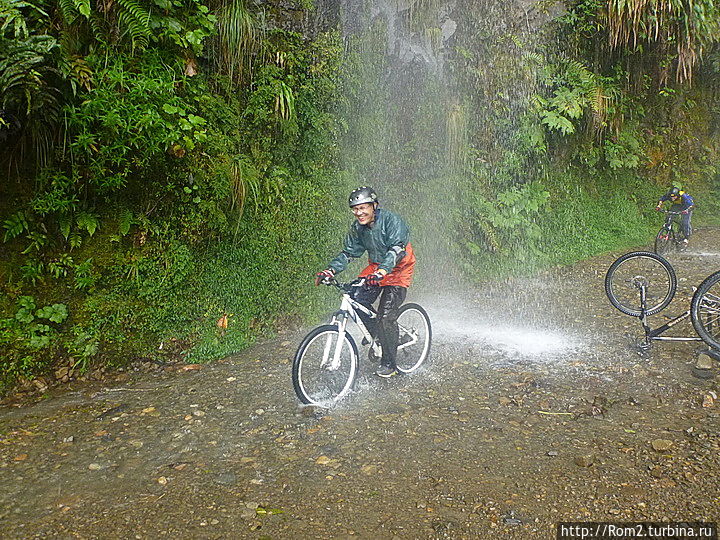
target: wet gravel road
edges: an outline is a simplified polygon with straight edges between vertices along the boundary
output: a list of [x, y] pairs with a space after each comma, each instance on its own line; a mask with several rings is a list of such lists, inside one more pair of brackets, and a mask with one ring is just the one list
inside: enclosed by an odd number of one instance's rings
[[[290, 382], [290, 361], [302, 333], [290, 332], [215, 365], [158, 367], [120, 374], [111, 381], [70, 384], [33, 403], [6, 401], [0, 410], [0, 537], [5, 538], [374, 538], [555, 538], [555, 525], [562, 521], [719, 521], [720, 505], [720, 398], [718, 380], [695, 378], [691, 372], [702, 343], [657, 343], [648, 357], [639, 355], [628, 336], [639, 336], [640, 324], [611, 307], [603, 292], [603, 276], [618, 253], [594, 258], [532, 278], [493, 285], [473, 294], [446, 292], [411, 298], [427, 306], [436, 331], [431, 360], [423, 370], [410, 376], [375, 381], [366, 363], [358, 390], [332, 411], [299, 407]], [[720, 268], [720, 230], [701, 227], [688, 252], [670, 258], [679, 278], [678, 296], [666, 311], [650, 319], [655, 326], [687, 309], [692, 290], [707, 274]], [[679, 335], [694, 335], [689, 321], [672, 332]]]

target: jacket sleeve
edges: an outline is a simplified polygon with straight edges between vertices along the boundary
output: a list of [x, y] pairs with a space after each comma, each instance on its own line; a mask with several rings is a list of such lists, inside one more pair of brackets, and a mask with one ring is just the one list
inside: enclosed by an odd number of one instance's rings
[[330, 262], [329, 266], [336, 274], [342, 272], [349, 264], [352, 260], [359, 257], [365, 252], [365, 248], [361, 241], [358, 233], [355, 227], [351, 226], [350, 230], [346, 236], [344, 243], [343, 251], [339, 254]]
[[409, 242], [410, 232], [408, 226], [400, 217], [393, 214], [387, 222], [385, 233], [385, 244], [388, 248], [380, 263], [378, 268], [390, 273], [405, 255], [405, 248]]

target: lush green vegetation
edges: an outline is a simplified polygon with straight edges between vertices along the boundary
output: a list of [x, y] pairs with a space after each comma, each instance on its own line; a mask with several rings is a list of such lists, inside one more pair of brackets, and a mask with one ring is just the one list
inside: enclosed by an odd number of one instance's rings
[[322, 33], [311, 40], [296, 33], [272, 29], [239, 0], [218, 6], [192, 0], [117, 1], [106, 10], [82, 0], [64, 2], [3, 0], [0, 4], [0, 98], [2, 102], [2, 167], [11, 177], [1, 188], [3, 233], [0, 379], [30, 377], [58, 361], [86, 368], [91, 362], [116, 363], [139, 357], [173, 356], [202, 361], [237, 351], [262, 332], [273, 328], [277, 319], [304, 316], [320, 308], [318, 295], [309, 295], [306, 286], [347, 217], [339, 205], [348, 187], [338, 182], [335, 143], [340, 124], [332, 113], [339, 101], [341, 45], [337, 32]]
[[[9, 180], [0, 184], [1, 257], [0, 262], [0, 388], [64, 363], [82, 369], [144, 357], [205, 361], [235, 352], [281, 321], [300, 320], [323, 310], [328, 296], [307, 286], [312, 275], [334, 254], [349, 217], [340, 203], [358, 179], [383, 179], [386, 199], [398, 205], [414, 226], [416, 246], [424, 259], [419, 279], [451, 254], [461, 270], [476, 278], [568, 262], [602, 251], [646, 243], [658, 224], [653, 202], [670, 183], [680, 183], [699, 199], [697, 219], [708, 222], [718, 214], [718, 9], [711, 0], [664, 3], [664, 12], [652, 12], [652, 3], [575, 0], [539, 40], [495, 26], [482, 6], [468, 8], [467, 19], [486, 22], [458, 38], [447, 67], [454, 83], [414, 78], [412, 88], [399, 93], [388, 81], [382, 25], [344, 44], [337, 29], [308, 35], [281, 29], [282, 10], [266, 14], [242, 0], [123, 0], [99, 6], [86, 0], [0, 0], [0, 168]], [[437, 47], [436, 3], [415, 1], [410, 24]], [[311, 2], [301, 1], [296, 8], [312, 11]], [[559, 34], [564, 50], [553, 48]]]
[[[659, 223], [652, 209], [656, 200], [672, 184], [684, 187], [698, 201], [695, 222], [718, 223], [720, 109], [717, 104], [720, 51], [719, 6], [712, 1], [670, 2], [615, 2], [611, 0], [575, 0], [566, 2], [567, 11], [538, 39], [520, 29], [517, 34], [494, 34], [492, 28], [482, 28], [459, 45], [457, 60], [462, 102], [449, 113], [449, 125], [472, 125], [456, 153], [462, 157], [459, 178], [463, 186], [458, 203], [461, 210], [457, 222], [461, 233], [457, 251], [469, 271], [479, 277], [577, 260], [599, 252], [648, 244]], [[485, 63], [492, 58], [491, 76]]]

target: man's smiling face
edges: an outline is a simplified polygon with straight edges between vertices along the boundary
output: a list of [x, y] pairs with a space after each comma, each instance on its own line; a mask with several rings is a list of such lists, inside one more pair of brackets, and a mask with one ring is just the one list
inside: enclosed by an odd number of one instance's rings
[[364, 203], [352, 207], [351, 210], [355, 216], [358, 222], [362, 225], [367, 225], [374, 221], [375, 215], [375, 203]]

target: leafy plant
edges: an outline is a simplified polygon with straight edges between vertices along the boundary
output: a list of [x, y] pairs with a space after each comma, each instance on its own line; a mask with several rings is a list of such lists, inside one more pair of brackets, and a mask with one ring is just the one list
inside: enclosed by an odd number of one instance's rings
[[57, 303], [37, 309], [36, 301], [34, 297], [28, 295], [19, 297], [16, 303], [16, 311], [13, 318], [0, 319], [0, 344], [3, 348], [6, 356], [5, 361], [0, 363], [0, 377], [4, 378], [10, 375], [15, 377], [22, 376], [32, 376], [34, 371], [44, 363], [39, 357], [41, 351], [59, 343], [59, 335], [58, 328], [68, 317], [69, 313], [66, 305]]
[[92, 359], [96, 356], [100, 348], [100, 343], [96, 336], [91, 332], [86, 330], [76, 325], [72, 330], [72, 336], [65, 345], [70, 356], [75, 360], [72, 368], [77, 368], [85, 372], [88, 368]]
[[89, 0], [62, 0], [59, 4], [64, 20], [69, 27], [85, 26], [85, 31], [91, 35], [97, 42], [116, 45], [128, 44], [132, 52], [145, 49], [151, 40], [150, 11], [141, 5], [140, 0], [118, 0], [108, 5], [103, 9], [92, 9]]
[[614, 170], [625, 167], [630, 168], [635, 168], [639, 166], [643, 153], [640, 143], [636, 136], [627, 130], [623, 130], [618, 137], [613, 140], [609, 139], [605, 141], [604, 146], [605, 154], [609, 167]]
[[[25, 137], [21, 138], [17, 146], [19, 154], [32, 150], [39, 168], [50, 162], [52, 145], [60, 117], [62, 98], [58, 80], [58, 73], [53, 59], [58, 49], [58, 43], [53, 37], [46, 35], [31, 35], [21, 39], [7, 39], [3, 31], [0, 35], [0, 105], [3, 109], [13, 111], [23, 125]], [[1, 28], [5, 30], [9, 18]], [[18, 24], [15, 18], [13, 24]]]
[[[675, 64], [675, 79], [680, 82], [690, 81], [705, 48], [720, 39], [720, 6], [713, 0], [665, 0], [659, 3], [640, 0], [609, 0], [607, 4], [607, 20], [610, 46], [614, 49], [628, 49], [632, 51], [652, 53], [654, 49], [659, 51], [661, 62], [667, 57]], [[661, 67], [661, 85], [667, 81], [667, 69]]]
[[554, 88], [552, 98], [535, 97], [540, 109], [541, 121], [551, 130], [559, 131], [563, 136], [575, 133], [580, 120], [586, 116], [593, 133], [601, 137], [605, 130], [619, 115], [617, 104], [620, 93], [617, 84], [616, 77], [602, 77], [591, 71], [581, 62], [574, 60], [569, 61], [565, 60], [551, 67], [551, 71], [546, 76], [545, 81], [547, 85]]
[[91, 236], [95, 233], [99, 226], [99, 222], [98, 218], [89, 212], [84, 211], [79, 213], [76, 217], [76, 223], [79, 229], [84, 230]]
[[11, 239], [19, 236], [23, 233], [29, 230], [29, 226], [27, 220], [23, 211], [18, 211], [7, 219], [3, 221], [3, 228], [5, 229], [4, 242], [6, 242]]
[[211, 50], [219, 71], [228, 75], [229, 79], [237, 84], [243, 84], [251, 77], [254, 63], [257, 57], [261, 56], [265, 37], [265, 25], [262, 12], [257, 15], [247, 8], [244, 0], [230, 0], [221, 7], [217, 15], [217, 24], [218, 34], [212, 45]]
[[540, 183], [530, 183], [502, 191], [493, 199], [485, 198], [478, 195], [474, 198], [472, 206], [473, 221], [476, 233], [474, 237], [466, 239], [465, 246], [471, 255], [482, 258], [489, 252], [514, 261], [526, 262], [529, 258], [539, 253], [540, 241], [542, 229], [536, 221], [542, 208], [546, 205], [549, 199], [549, 193]]

